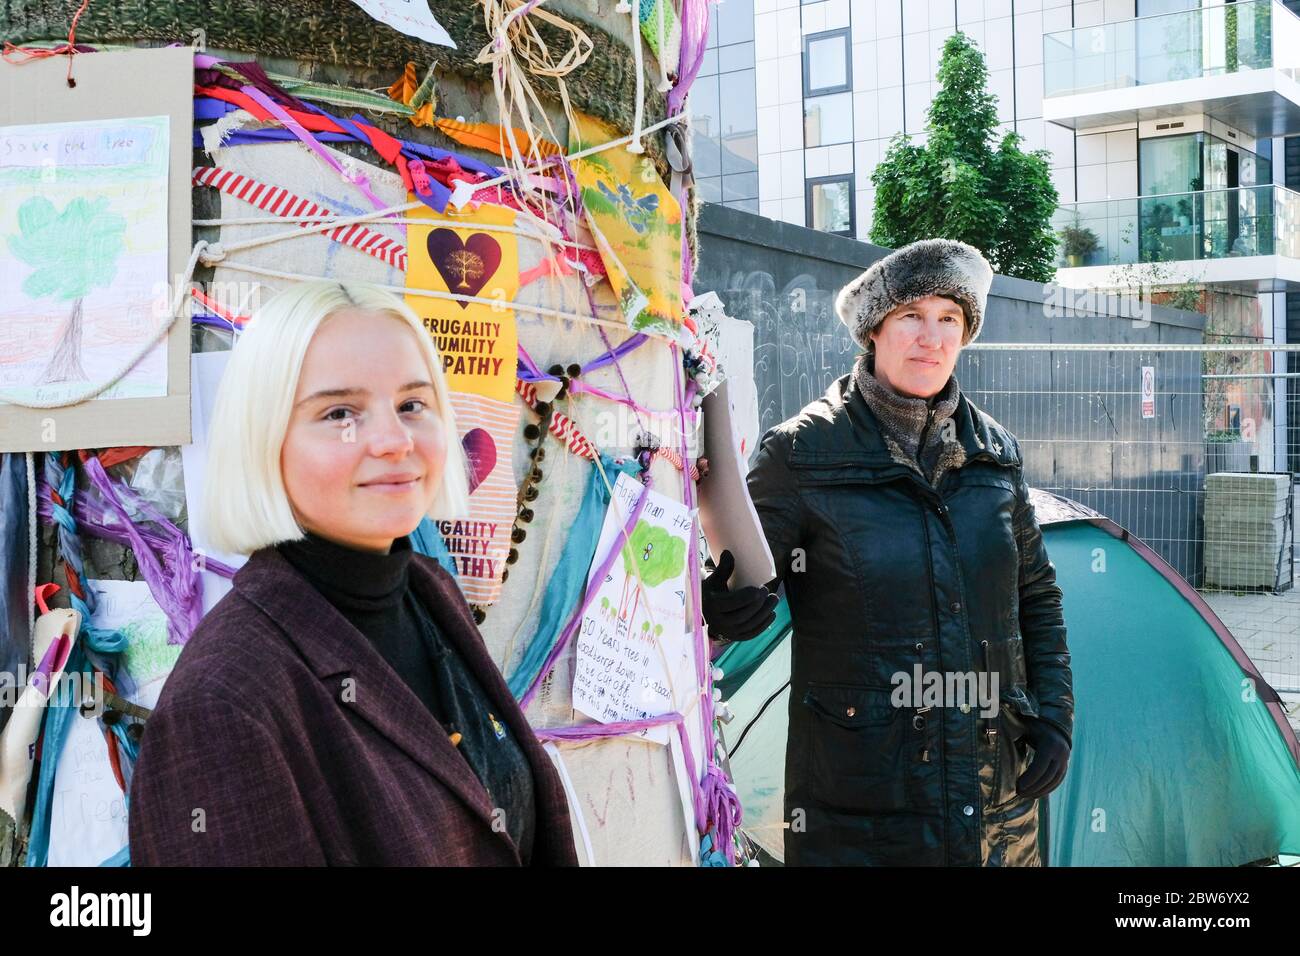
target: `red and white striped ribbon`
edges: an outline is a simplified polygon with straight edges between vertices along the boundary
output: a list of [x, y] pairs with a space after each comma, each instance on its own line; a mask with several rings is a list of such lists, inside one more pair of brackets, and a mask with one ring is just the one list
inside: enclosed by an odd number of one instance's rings
[[[551, 414], [549, 429], [551, 433], [564, 442], [570, 452], [592, 460], [596, 459], [597, 449], [581, 432], [573, 421], [557, 410]], [[516, 390], [530, 407], [534, 407], [538, 401], [536, 390], [532, 383], [516, 379]]]
[[[334, 214], [316, 203], [293, 194], [282, 188], [264, 184], [243, 175], [217, 167], [195, 167], [192, 172], [192, 184], [210, 186], [272, 214], [288, 218], [320, 216], [322, 220], [332, 218]], [[407, 251], [404, 245], [368, 228], [361, 223], [338, 226], [320, 234], [368, 254], [404, 272], [407, 267]], [[320, 221], [298, 221], [303, 228], [319, 225]]]
[[[559, 411], [554, 411], [551, 418], [550, 431], [565, 442], [570, 451], [593, 460], [596, 453], [595, 446], [582, 434], [572, 420]], [[521, 379], [516, 379], [516, 390], [530, 407], [534, 407], [538, 401], [536, 390], [534, 385]], [[676, 467], [678, 471], [683, 471], [683, 460], [681, 454], [666, 446], [660, 446], [655, 449], [653, 454], [668, 461]], [[698, 483], [700, 475], [697, 465], [691, 462], [687, 471], [693, 481]]]
[[[679, 471], [683, 471], [683, 460], [681, 454], [668, 447], [661, 445], [654, 450], [654, 454], [665, 459], [674, 465]], [[689, 474], [692, 480], [698, 483], [700, 476], [698, 468], [695, 464], [691, 464], [689, 470]]]

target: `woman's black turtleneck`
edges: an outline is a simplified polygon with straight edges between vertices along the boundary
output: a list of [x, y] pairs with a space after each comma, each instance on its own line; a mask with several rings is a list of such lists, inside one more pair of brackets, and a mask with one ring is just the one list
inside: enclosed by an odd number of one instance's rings
[[356, 549], [308, 532], [302, 540], [277, 543], [276, 548], [357, 630], [363, 633], [457, 743], [457, 748], [484, 786], [494, 807], [504, 812], [504, 822], [525, 863], [530, 859], [535, 827], [533, 779], [528, 759], [503, 722], [492, 713], [482, 687], [409, 585], [412, 548], [409, 535], [395, 539], [387, 554]]
[[409, 564], [413, 552], [408, 535], [395, 539], [388, 554], [355, 549], [308, 532], [303, 540], [278, 543], [277, 550], [341, 613], [372, 642], [381, 655], [441, 723], [447, 724], [447, 716], [437, 697], [433, 665], [426, 642], [421, 639], [421, 621], [414, 606], [415, 598], [409, 587]]

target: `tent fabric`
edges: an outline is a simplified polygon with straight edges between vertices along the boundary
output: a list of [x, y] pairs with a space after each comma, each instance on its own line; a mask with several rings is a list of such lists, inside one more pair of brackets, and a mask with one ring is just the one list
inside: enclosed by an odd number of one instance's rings
[[[1040, 814], [1046, 861], [1052, 866], [1231, 866], [1300, 852], [1300, 748], [1278, 698], [1210, 607], [1148, 546], [1103, 515], [1067, 499], [1034, 490], [1031, 497], [1062, 589], [1077, 707], [1070, 772]], [[735, 717], [725, 730], [729, 761], [745, 811], [744, 832], [776, 860], [783, 859], [783, 785], [789, 698], [789, 614], [753, 641], [728, 648], [717, 660]]]
[[[1243, 668], [1205, 613], [1165, 580], [1152, 559], [1102, 528], [1085, 521], [1053, 526], [1047, 545], [1062, 579], [1077, 706], [1072, 764], [1063, 785], [1050, 796], [1049, 850], [1052, 866], [1230, 866], [1300, 850], [1300, 769], [1294, 755], [1294, 732], [1282, 732], [1267, 701], [1277, 698], [1253, 669]], [[1092, 570], [1098, 556], [1105, 556], [1104, 573]]]
[[715, 659], [714, 665], [722, 671], [722, 677], [715, 680], [715, 685], [725, 696], [729, 696], [746, 682], [790, 631], [791, 617], [788, 604], [783, 598], [778, 604], [774, 621], [761, 633], [750, 640], [733, 642]]
[[[736, 647], [755, 644], [769, 635], [766, 655], [734, 692], [723, 694], [735, 718], [722, 729], [729, 765], [744, 811], [742, 830], [769, 855], [778, 860], [783, 860], [784, 770], [789, 712], [790, 641], [786, 639], [790, 633], [788, 606], [783, 598], [779, 606], [784, 612], [786, 626], [778, 631], [771, 628], [763, 635]], [[724, 681], [728, 673], [720, 658], [715, 664], [724, 667]]]

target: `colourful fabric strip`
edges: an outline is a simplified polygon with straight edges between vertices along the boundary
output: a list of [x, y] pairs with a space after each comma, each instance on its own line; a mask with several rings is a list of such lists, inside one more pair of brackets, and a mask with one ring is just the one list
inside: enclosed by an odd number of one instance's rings
[[[611, 364], [617, 365], [619, 359], [625, 356], [649, 341], [649, 336], [642, 333], [637, 333], [615, 347], [610, 347], [602, 328], [602, 340], [606, 342], [607, 349], [605, 353], [597, 358], [581, 365], [581, 374], [587, 374]], [[520, 367], [519, 378], [526, 382], [549, 381], [558, 381], [557, 377], [541, 371], [522, 346], [518, 346], [518, 358]]]
[[684, 719], [682, 714], [671, 712], [666, 714], [643, 720], [577, 725], [567, 727], [534, 729], [536, 738], [543, 741], [579, 741], [622, 736], [638, 733], [644, 730], [667, 725], [681, 724]]
[[260, 105], [292, 132], [297, 138], [346, 181], [352, 183], [371, 203], [375, 209], [384, 209], [388, 205], [378, 198], [371, 189], [366, 175], [359, 169], [351, 173], [322, 146], [315, 138], [282, 107], [277, 104], [262, 91], [250, 85], [244, 87], [242, 91]]
[[[372, 147], [388, 163], [396, 168], [407, 188], [437, 212], [444, 213], [451, 194], [450, 183], [456, 179], [474, 182], [499, 176], [501, 171], [480, 161], [426, 145], [399, 140], [371, 125], [357, 114], [349, 120], [334, 116], [309, 103], [303, 103], [304, 110], [284, 109], [285, 113], [304, 130], [316, 134], [343, 134]], [[246, 111], [263, 122], [281, 122], [280, 118], [250, 95], [228, 78], [224, 84], [196, 84], [195, 95], [226, 102]], [[504, 198], [510, 194], [498, 187], [480, 194], [480, 199], [512, 205]]]
[[[279, 187], [270, 186], [220, 167], [197, 167], [192, 170], [192, 182], [196, 185], [210, 186], [272, 214], [289, 218], [308, 217], [321, 217], [315, 221], [300, 221], [296, 224], [308, 229], [335, 215], [328, 209]], [[405, 246], [368, 228], [363, 223], [335, 227], [321, 234], [333, 240], [352, 247], [404, 272], [407, 267], [407, 251]]]
[[590, 576], [591, 587], [587, 588], [581, 601], [571, 615], [566, 625], [546, 657], [533, 682], [520, 700], [520, 707], [525, 709], [540, 687], [542, 678], [550, 671], [577, 629], [587, 609], [593, 601], [600, 585], [622, 551], [626, 538], [630, 536], [647, 502], [650, 486], [647, 473], [646, 481], [623, 528], [623, 533], [612, 542], [608, 552]]
[[[464, 123], [448, 118], [434, 118], [434, 125], [452, 139], [460, 144], [477, 148], [503, 155], [501, 146], [502, 142], [508, 142], [502, 135], [504, 129], [497, 124], [483, 123]], [[548, 157], [563, 155], [563, 151], [557, 144], [543, 138], [532, 140], [524, 130], [515, 127], [514, 132], [518, 146], [526, 156], [531, 156], [534, 145], [540, 157]]]
[[[520, 699], [541, 679], [543, 666], [550, 655], [571, 611], [582, 599], [588, 570], [591, 566], [610, 499], [610, 493], [593, 461], [590, 466], [585, 490], [576, 514], [565, 531], [564, 547], [547, 583], [539, 611], [537, 628], [506, 682], [516, 699]], [[602, 467], [612, 483], [622, 471], [635, 478], [641, 472], [640, 464], [633, 458], [620, 463], [602, 454]]]

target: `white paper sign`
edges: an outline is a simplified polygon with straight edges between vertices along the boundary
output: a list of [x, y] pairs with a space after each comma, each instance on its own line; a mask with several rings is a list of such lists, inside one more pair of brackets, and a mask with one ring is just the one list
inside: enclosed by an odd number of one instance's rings
[[1141, 414], [1143, 419], [1150, 419], [1155, 417], [1155, 390], [1154, 367], [1144, 366], [1141, 370]]
[[[602, 723], [645, 719], [680, 710], [695, 690], [685, 612], [686, 563], [692, 523], [686, 507], [651, 490], [635, 527], [625, 539], [622, 532], [643, 487], [634, 479], [620, 472], [601, 533], [591, 572], [619, 539], [623, 547], [596, 592], [578, 632], [572, 697], [574, 709]], [[674, 729], [665, 725], [645, 731], [639, 736], [665, 745]]]
[[403, 33], [434, 44], [446, 46], [455, 49], [456, 45], [444, 28], [437, 22], [429, 8], [428, 0], [352, 0], [371, 16]]
[[121, 375], [94, 400], [167, 396], [167, 342], [159, 341], [131, 366], [131, 358], [156, 337], [167, 314], [169, 118], [165, 116], [142, 117], [0, 128], [0, 375], [0, 393], [13, 402], [65, 402], [97, 385]]

